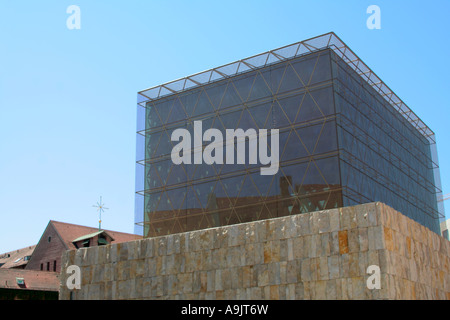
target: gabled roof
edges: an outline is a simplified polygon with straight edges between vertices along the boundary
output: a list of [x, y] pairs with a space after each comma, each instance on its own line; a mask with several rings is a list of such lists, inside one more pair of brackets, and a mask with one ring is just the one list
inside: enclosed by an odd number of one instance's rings
[[[60, 283], [59, 278], [59, 273], [54, 272], [42, 271], [29, 270], [17, 269], [0, 269], [0, 288], [20, 289], [29, 290], [57, 291], [59, 290]], [[24, 285], [17, 284], [16, 278], [24, 278]]]
[[[78, 242], [80, 237], [83, 237], [99, 232], [98, 228], [78, 225], [51, 220], [50, 219], [50, 224], [52, 224], [55, 229], [66, 246], [68, 250], [72, 250], [76, 249], [73, 243], [76, 239]], [[100, 230], [104, 231], [114, 239], [113, 243], [117, 243], [131, 241], [143, 238], [139, 235], [120, 232], [108, 230]]]
[[3, 264], [0, 268], [5, 269], [18, 267], [24, 265], [28, 263], [28, 261], [24, 260], [24, 257], [29, 256], [31, 256], [36, 246], [37, 245], [33, 245], [28, 247], [0, 254], [0, 264]]
[[[107, 234], [109, 237], [109, 234], [104, 230], [99, 230], [99, 231], [89, 234], [85, 235], [73, 240], [72, 242], [77, 242], [83, 240], [89, 239], [92, 238], [97, 235], [102, 234]], [[114, 241], [114, 238], [110, 236], [112, 239], [110, 240]]]

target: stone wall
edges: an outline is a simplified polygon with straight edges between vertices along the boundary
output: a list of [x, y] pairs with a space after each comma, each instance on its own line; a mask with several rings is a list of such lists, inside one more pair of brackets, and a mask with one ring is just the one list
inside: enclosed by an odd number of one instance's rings
[[[72, 299], [450, 299], [450, 242], [382, 203], [372, 203], [350, 207], [309, 213], [140, 240], [106, 246], [67, 251], [63, 254], [60, 293], [60, 299], [69, 299], [72, 291]], [[70, 265], [79, 265], [81, 273], [81, 290], [69, 290], [66, 285], [66, 268]], [[381, 289], [369, 289], [366, 282], [371, 275], [366, 269], [372, 264], [380, 267]]]

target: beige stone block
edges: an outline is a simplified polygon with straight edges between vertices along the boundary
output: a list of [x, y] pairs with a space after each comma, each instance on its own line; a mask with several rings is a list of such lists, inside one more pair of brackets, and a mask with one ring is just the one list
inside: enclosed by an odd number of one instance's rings
[[[225, 268], [227, 265], [227, 250], [224, 248], [220, 248], [218, 249], [214, 249], [211, 251], [212, 259], [212, 264], [214, 269], [218, 269]], [[247, 254], [251, 254], [250, 252]]]
[[[192, 292], [195, 293], [199, 293], [201, 288], [201, 273], [200, 271], [196, 271], [192, 273]], [[203, 291], [206, 292], [206, 291], [207, 290]]]
[[[201, 265], [199, 269], [202, 270], [211, 270], [213, 269], [212, 252], [211, 250], [204, 250], [202, 251], [201, 252]], [[241, 257], [242, 259], [242, 254]]]
[[263, 243], [267, 241], [267, 226], [268, 220], [262, 220], [254, 222], [255, 226], [255, 230], [257, 237], [257, 242]]
[[105, 265], [93, 265], [93, 277], [92, 282], [95, 283], [99, 283], [105, 280]]
[[331, 234], [329, 233], [324, 233], [320, 235], [320, 249], [319, 256], [328, 256], [331, 254], [331, 250], [330, 245], [332, 241], [330, 240]]
[[298, 260], [298, 266], [300, 273], [299, 281], [300, 280], [304, 282], [312, 281], [311, 264], [311, 259], [307, 258], [303, 258], [305, 259]]
[[367, 211], [367, 206], [363, 206], [365, 207], [358, 207], [355, 211], [357, 223], [359, 228], [364, 228], [369, 226], [369, 215]]
[[[188, 293], [192, 292], [193, 286], [193, 273], [184, 273], [182, 274], [178, 274], [177, 277], [179, 290], [183, 293]], [[156, 277], [158, 281], [158, 287], [161, 277]], [[160, 294], [156, 293], [158, 294], [156, 295], [162, 295]]]
[[118, 261], [123, 261], [128, 260], [128, 243], [126, 242], [122, 242], [124, 243], [118, 243], [117, 245], [117, 249]]
[[351, 278], [352, 288], [352, 299], [357, 300], [361, 300], [365, 299], [365, 294], [367, 286], [364, 277], [353, 277]]
[[[204, 271], [202, 274], [202, 291], [204, 287], [206, 287], [206, 291], [210, 292], [215, 291], [216, 285], [216, 270], [210, 270], [205, 273]], [[206, 273], [206, 277], [205, 279], [205, 275]], [[206, 284], [205, 282], [206, 279]]]
[[242, 287], [242, 271], [240, 267], [234, 267], [230, 269], [230, 275], [231, 289], [237, 289], [241, 287]]
[[278, 300], [280, 299], [279, 294], [279, 287], [276, 285], [272, 285], [267, 287], [271, 288], [270, 289], [270, 293], [269, 298], [272, 300]]
[[356, 277], [361, 275], [360, 269], [359, 258], [359, 253], [357, 252], [353, 253], [348, 253], [349, 275], [351, 277]]
[[279, 262], [280, 268], [280, 278], [281, 284], [286, 284], [287, 282], [287, 261], [281, 261]]
[[232, 246], [227, 249], [227, 267], [231, 268], [233, 267], [240, 266], [241, 252], [239, 249], [239, 247]]
[[279, 285], [278, 288], [279, 300], [286, 300], [286, 296], [287, 286], [283, 284]]
[[254, 244], [255, 260], [255, 265], [264, 263], [264, 243], [256, 243]]
[[263, 243], [264, 260], [264, 263], [269, 263], [273, 261], [272, 258], [272, 249], [271, 242], [269, 241], [267, 241]]
[[166, 275], [167, 264], [166, 263], [167, 256], [163, 255], [164, 256], [157, 256], [156, 259], [156, 274], [159, 275]]
[[251, 298], [248, 299], [255, 300], [259, 300], [263, 299], [263, 292], [262, 288], [258, 287], [254, 287], [250, 288], [251, 292]]
[[126, 280], [130, 278], [130, 268], [131, 262], [127, 260], [123, 260], [125, 261], [119, 261], [117, 264], [117, 280], [122, 280], [120, 281]]
[[133, 260], [138, 259], [140, 247], [138, 241], [140, 240], [134, 240], [136, 241], [131, 241], [127, 242], [128, 248], [128, 255], [127, 259], [129, 260]]
[[234, 246], [238, 246], [239, 244], [239, 228], [235, 225], [233, 225], [228, 227], [228, 246], [232, 247]]
[[293, 239], [293, 255], [294, 259], [300, 259], [306, 257], [306, 255], [304, 252], [304, 245], [303, 240], [304, 242], [304, 237], [298, 237]]
[[349, 252], [348, 239], [348, 230], [338, 231], [339, 250], [339, 252], [341, 255]]
[[199, 246], [199, 250], [211, 250], [213, 247], [213, 233], [211, 229], [207, 229], [201, 231], [198, 236]]
[[286, 285], [286, 300], [296, 300], [296, 288], [294, 283], [293, 283]]
[[274, 218], [275, 219], [270, 219], [266, 220], [266, 225], [265, 223], [266, 229], [266, 240], [269, 241], [274, 240], [276, 237], [276, 225], [278, 221], [278, 219]]
[[370, 264], [368, 262], [368, 252], [359, 252], [354, 254], [357, 255], [358, 263], [358, 267], [359, 270], [357, 275], [364, 276], [368, 273], [366, 273], [367, 269]]
[[167, 255], [167, 241], [168, 237], [164, 237], [159, 237], [155, 242], [156, 248], [155, 248], [157, 253], [159, 256], [163, 256]]
[[319, 258], [311, 258], [310, 261], [310, 267], [311, 277], [312, 281], [316, 281], [320, 279], [320, 262]]
[[247, 244], [252, 244], [257, 241], [257, 239], [255, 223], [249, 223], [245, 224], [243, 235], [244, 235], [244, 243]]
[[329, 300], [336, 300], [337, 298], [337, 289], [336, 280], [332, 279], [334, 280], [330, 280], [326, 281], [326, 299]]
[[356, 228], [348, 230], [347, 234], [348, 236], [348, 252], [351, 253], [357, 252], [360, 250], [359, 243], [359, 229]]
[[107, 254], [109, 252], [110, 248], [110, 246], [109, 245], [97, 247], [98, 248], [97, 259], [97, 263], [99, 264], [103, 264], [108, 263]]
[[355, 211], [355, 207], [342, 207], [344, 208], [339, 208], [340, 214], [340, 224], [341, 230], [345, 230], [355, 228], [357, 227], [357, 220]]
[[317, 219], [318, 225], [318, 232], [321, 233], [326, 233], [330, 232], [331, 227], [330, 226], [330, 210], [326, 210], [322, 211], [318, 211], [318, 221]]
[[336, 232], [340, 230], [340, 214], [339, 209], [333, 209], [328, 211], [329, 213], [329, 223], [330, 227], [329, 231], [332, 232]]
[[289, 225], [293, 222], [291, 222], [291, 217], [283, 217], [277, 219], [276, 230], [275, 240], [281, 240], [289, 238], [288, 225]]
[[142, 249], [143, 252], [145, 249], [145, 257], [148, 258], [152, 258], [154, 255], [154, 239], [152, 238], [148, 238], [144, 240], [143, 241], [144, 245]]
[[298, 265], [298, 261], [296, 260], [291, 260], [286, 263], [286, 282], [289, 283], [296, 283], [298, 280]]
[[[214, 278], [215, 276], [214, 283], [214, 290], [217, 291], [223, 291], [224, 289], [223, 285], [222, 270], [220, 269], [216, 270], [215, 269]], [[211, 281], [210, 286], [212, 286], [212, 278]]]
[[304, 282], [299, 282], [295, 284], [295, 299], [298, 300], [305, 300], [304, 287]]
[[86, 261], [86, 249], [84, 248], [76, 250], [76, 251], [74, 259], [74, 264], [80, 267], [87, 265], [85, 259]]
[[257, 278], [257, 286], [262, 287], [269, 285], [269, 274], [268, 265], [257, 265], [259, 266], [255, 266], [254, 271]]
[[241, 266], [242, 278], [242, 284], [243, 288], [248, 288], [252, 286], [252, 275], [253, 267], [251, 266], [243, 266], [242, 268]]
[[311, 214], [306, 213], [304, 214], [300, 214], [298, 217], [298, 222], [297, 220], [298, 228], [298, 234], [301, 236], [311, 235], [310, 220]]
[[319, 281], [318, 281], [311, 283], [312, 295], [312, 299], [317, 300], [325, 300], [327, 299], [326, 290], [327, 281], [323, 281], [321, 280]]
[[173, 235], [170, 235], [166, 237], [166, 248], [165, 255], [170, 255], [174, 254], [174, 239]]
[[309, 223], [311, 234], [313, 234], [314, 235], [319, 233], [319, 212], [315, 211], [316, 212], [311, 212], [309, 215]]
[[330, 249], [330, 255], [340, 254], [339, 239], [339, 233], [338, 231], [334, 231], [329, 234], [330, 245], [329, 243]]
[[286, 247], [287, 261], [291, 261], [294, 260], [294, 240], [291, 238], [290, 238], [286, 240]]
[[376, 226], [374, 227], [368, 227], [368, 234], [369, 250], [375, 250], [384, 249], [385, 247], [384, 230], [383, 226]]
[[[319, 254], [317, 248], [320, 248], [320, 242], [319, 244], [320, 238], [319, 234], [313, 234], [304, 238], [308, 239], [308, 244], [309, 251], [307, 256], [313, 258], [319, 256]], [[306, 243], [305, 241], [304, 244]]]
[[280, 263], [278, 262], [268, 263], [269, 282], [268, 284], [271, 285], [279, 285], [281, 282], [280, 267]]
[[364, 228], [366, 227], [357, 229], [358, 230], [358, 234], [359, 250], [362, 251], [367, 251], [369, 250], [368, 233], [368, 228]]
[[[281, 247], [280, 240], [272, 240], [271, 242], [270, 240], [271, 252], [271, 261], [274, 262], [279, 262], [281, 257]], [[284, 249], [285, 251], [285, 248]]]
[[328, 257], [326, 256], [322, 256], [317, 258], [318, 260], [318, 264], [319, 268], [318, 277], [319, 280], [328, 280], [329, 278], [328, 261]]
[[328, 278], [331, 279], [335, 279], [339, 278], [340, 274], [340, 260], [338, 255], [334, 255], [327, 257], [328, 271]]
[[[288, 240], [292, 240], [290, 239], [281, 239], [276, 241], [279, 243], [279, 249], [278, 261], [287, 261], [288, 259]], [[275, 251], [277, 249], [275, 244], [275, 246], [273, 246]]]
[[122, 280], [117, 282], [117, 289], [116, 296], [117, 294], [117, 299], [122, 300], [128, 299], [130, 297], [131, 293], [131, 288], [132, 284], [131, 283], [132, 281], [128, 279], [129, 280]]

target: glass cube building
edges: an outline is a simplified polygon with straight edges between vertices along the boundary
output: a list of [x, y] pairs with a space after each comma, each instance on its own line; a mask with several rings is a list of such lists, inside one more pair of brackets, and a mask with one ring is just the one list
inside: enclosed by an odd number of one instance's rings
[[[138, 92], [135, 230], [149, 237], [189, 231], [377, 201], [387, 204], [439, 234], [439, 221], [444, 215], [443, 206], [436, 201], [441, 192], [435, 135], [383, 82], [367, 65], [333, 33], [329, 33]], [[183, 128], [194, 134], [194, 121], [202, 121], [203, 132], [210, 128], [220, 129], [224, 136], [227, 129], [279, 129], [279, 171], [272, 175], [262, 175], [259, 170], [263, 165], [256, 163], [224, 164], [174, 164], [171, 158], [172, 149], [178, 142], [170, 140], [175, 129]], [[201, 152], [210, 142], [203, 142]], [[250, 156], [246, 150], [246, 160]]]

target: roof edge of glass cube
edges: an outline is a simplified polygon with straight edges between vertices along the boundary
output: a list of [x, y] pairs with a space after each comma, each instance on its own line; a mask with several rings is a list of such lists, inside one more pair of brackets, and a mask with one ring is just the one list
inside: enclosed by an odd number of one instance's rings
[[321, 35], [259, 54], [198, 73], [149, 88], [138, 92], [138, 104], [144, 107], [147, 102], [157, 100], [170, 95], [179, 93], [217, 81], [225, 79], [243, 73], [264, 67], [268, 65], [309, 54], [320, 50], [331, 49], [365, 80], [372, 87], [396, 110], [424, 136], [432, 143], [435, 143], [434, 133], [397, 95], [364, 63], [333, 31], [325, 34]]

